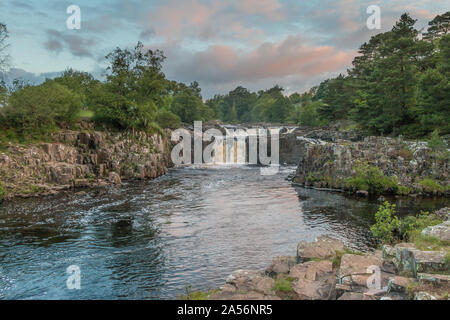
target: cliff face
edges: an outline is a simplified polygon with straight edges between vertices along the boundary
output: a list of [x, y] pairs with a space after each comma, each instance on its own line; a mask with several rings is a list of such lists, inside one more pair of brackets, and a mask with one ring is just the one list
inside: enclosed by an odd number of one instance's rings
[[368, 137], [361, 141], [354, 142], [343, 140], [339, 140], [333, 143], [321, 141], [307, 144], [305, 153], [300, 157], [294, 182], [304, 185], [322, 188], [348, 189], [349, 185], [347, 179], [356, 175], [359, 166], [364, 163], [369, 167], [380, 169], [383, 175], [391, 178], [408, 193], [427, 194], [448, 194], [450, 179], [448, 153], [437, 153], [432, 151], [425, 142], [414, 142], [382, 137]]
[[55, 194], [60, 191], [80, 187], [88, 187], [105, 186], [109, 184], [120, 184], [122, 179], [151, 179], [164, 175], [171, 164], [169, 150], [169, 140], [157, 134], [149, 135], [142, 133], [120, 132], [103, 132], [95, 131], [91, 128], [80, 131], [63, 130], [54, 135], [53, 143], [42, 143], [25, 147], [12, 145], [6, 153], [0, 153], [0, 168], [1, 186], [5, 194], [6, 199], [16, 197], [26, 197]]

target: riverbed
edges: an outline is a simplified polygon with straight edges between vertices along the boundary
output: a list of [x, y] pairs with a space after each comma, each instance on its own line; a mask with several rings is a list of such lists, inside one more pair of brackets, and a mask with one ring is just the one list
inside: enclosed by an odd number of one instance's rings
[[[186, 286], [202, 290], [219, 287], [230, 273], [238, 269], [256, 269], [266, 267], [272, 257], [280, 255], [294, 255], [298, 240], [312, 241], [319, 235], [327, 234], [341, 239], [351, 248], [369, 251], [374, 245], [369, 229], [380, 201], [354, 198], [342, 194], [295, 187], [285, 179], [296, 168], [283, 166], [276, 176], [262, 176], [259, 168], [247, 166], [214, 167], [188, 167], [171, 169], [167, 175], [152, 181], [134, 182], [108, 189], [92, 190], [82, 194], [73, 194], [49, 198], [21, 200], [0, 205], [0, 299], [173, 299], [184, 293]], [[448, 199], [409, 199], [395, 200], [402, 215], [415, 213], [421, 210], [431, 210], [450, 205]], [[68, 266], [78, 266], [81, 273], [81, 289], [69, 290], [66, 284]]]

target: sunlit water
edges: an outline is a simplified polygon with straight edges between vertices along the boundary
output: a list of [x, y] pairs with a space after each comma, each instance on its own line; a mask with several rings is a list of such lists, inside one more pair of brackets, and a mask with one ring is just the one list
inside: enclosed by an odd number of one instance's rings
[[[89, 192], [85, 195], [75, 195], [41, 199], [31, 199], [0, 205], [0, 299], [172, 299], [183, 293], [187, 284], [199, 289], [220, 287], [231, 272], [238, 269], [257, 269], [266, 267], [274, 255], [294, 255], [299, 240], [314, 240], [318, 235], [327, 234], [340, 238], [352, 247], [365, 250], [372, 245], [369, 228], [379, 202], [349, 198], [341, 194], [294, 187], [284, 179], [294, 168], [283, 168], [277, 176], [261, 176], [258, 168], [241, 166], [232, 168], [181, 168], [171, 170], [168, 175], [152, 181], [128, 184], [119, 188]], [[430, 210], [448, 204], [447, 199], [397, 201], [402, 213], [413, 213], [422, 209]], [[68, 290], [66, 268], [77, 264], [81, 270], [81, 290]]]

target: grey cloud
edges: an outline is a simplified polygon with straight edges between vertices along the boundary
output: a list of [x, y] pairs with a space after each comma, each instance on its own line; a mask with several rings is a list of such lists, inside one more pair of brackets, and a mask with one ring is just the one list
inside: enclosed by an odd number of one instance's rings
[[98, 41], [93, 39], [84, 38], [74, 33], [78, 31], [74, 30], [69, 30], [70, 34], [68, 33], [63, 33], [53, 29], [47, 30], [47, 35], [48, 39], [44, 44], [44, 46], [47, 50], [55, 52], [59, 52], [65, 49], [69, 50], [74, 56], [83, 57], [93, 57], [93, 53], [91, 51]]

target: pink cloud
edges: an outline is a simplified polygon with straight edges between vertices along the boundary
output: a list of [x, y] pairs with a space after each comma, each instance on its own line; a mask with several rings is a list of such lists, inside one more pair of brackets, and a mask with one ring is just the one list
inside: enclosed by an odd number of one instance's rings
[[242, 11], [247, 14], [260, 14], [265, 16], [268, 18], [275, 20], [282, 20], [285, 16], [284, 12], [282, 11], [282, 7], [278, 0], [241, 0], [239, 6]]
[[356, 56], [356, 51], [340, 51], [330, 46], [313, 46], [306, 43], [298, 36], [290, 36], [284, 40], [276, 43], [267, 42], [252, 50], [242, 50], [236, 49], [231, 46], [215, 45], [208, 48], [207, 50], [195, 53], [190, 56], [184, 56], [185, 60], [176, 66], [178, 74], [184, 74], [204, 82], [221, 83], [236, 81], [259, 81], [265, 79], [278, 79], [295, 76], [314, 77], [324, 73], [343, 71], [351, 65], [352, 59]]

